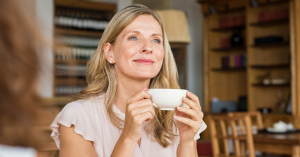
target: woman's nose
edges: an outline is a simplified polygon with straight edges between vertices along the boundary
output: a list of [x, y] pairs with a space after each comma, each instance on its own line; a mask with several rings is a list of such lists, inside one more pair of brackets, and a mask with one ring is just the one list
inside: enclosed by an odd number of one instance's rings
[[141, 49], [141, 53], [152, 53], [152, 47], [150, 43], [150, 42], [145, 41], [143, 44], [143, 47]]

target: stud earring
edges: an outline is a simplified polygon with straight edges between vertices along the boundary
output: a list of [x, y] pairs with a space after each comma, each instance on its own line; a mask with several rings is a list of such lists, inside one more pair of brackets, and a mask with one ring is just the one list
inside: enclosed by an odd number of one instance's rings
[[109, 62], [112, 63], [112, 60]]

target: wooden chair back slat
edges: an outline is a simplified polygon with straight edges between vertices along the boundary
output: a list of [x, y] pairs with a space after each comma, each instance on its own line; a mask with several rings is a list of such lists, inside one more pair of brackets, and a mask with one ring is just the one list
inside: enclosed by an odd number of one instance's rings
[[[224, 120], [220, 120], [221, 131], [223, 136], [226, 137], [227, 137], [227, 133], [225, 125]], [[223, 139], [224, 147], [225, 155], [230, 155], [229, 152], [228, 140], [225, 138]]]
[[[252, 125], [250, 116], [257, 115], [253, 114], [249, 115], [247, 114], [242, 115], [241, 113], [235, 114], [233, 114], [229, 113], [231, 114], [217, 115], [210, 115], [209, 118], [209, 122], [211, 130], [211, 135], [213, 152], [213, 156], [216, 157], [242, 157], [246, 156], [246, 151], [248, 150], [247, 156], [251, 157], [255, 157], [254, 147], [252, 133]], [[230, 154], [228, 140], [232, 140], [234, 148], [234, 154]], [[221, 154], [220, 147], [222, 145], [224, 149]], [[259, 127], [263, 126], [258, 122], [257, 121], [258, 127]], [[229, 131], [228, 128], [232, 129], [231, 130], [231, 135], [228, 131]], [[219, 143], [219, 138], [223, 142]], [[219, 127], [216, 126], [219, 125]]]
[[233, 137], [235, 137], [233, 140], [235, 151], [235, 155], [237, 156], [241, 156], [240, 152], [240, 148], [239, 141], [237, 138], [238, 136], [235, 121], [230, 121], [231, 130], [233, 135]]

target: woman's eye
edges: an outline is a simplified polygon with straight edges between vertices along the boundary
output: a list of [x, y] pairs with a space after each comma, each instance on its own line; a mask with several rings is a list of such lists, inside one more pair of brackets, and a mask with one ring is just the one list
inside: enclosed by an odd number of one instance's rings
[[129, 40], [137, 40], [137, 38], [135, 37], [130, 37]]
[[160, 40], [158, 39], [154, 39], [154, 42], [160, 43]]

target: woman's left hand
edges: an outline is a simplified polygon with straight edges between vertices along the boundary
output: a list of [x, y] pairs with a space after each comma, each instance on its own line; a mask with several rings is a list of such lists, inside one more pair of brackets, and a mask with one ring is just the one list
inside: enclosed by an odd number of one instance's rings
[[191, 98], [189, 99], [187, 98], [183, 98], [183, 102], [189, 106], [191, 108], [181, 107], [177, 107], [175, 111], [176, 115], [174, 118], [177, 122], [178, 127], [180, 136], [180, 143], [192, 142], [194, 141], [194, 137], [200, 128], [202, 123], [203, 123], [203, 114], [198, 97], [192, 93], [188, 91], [187, 93], [187, 97]]

